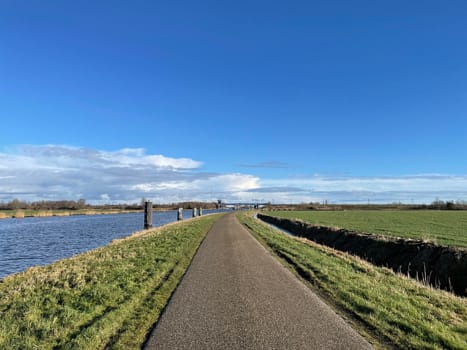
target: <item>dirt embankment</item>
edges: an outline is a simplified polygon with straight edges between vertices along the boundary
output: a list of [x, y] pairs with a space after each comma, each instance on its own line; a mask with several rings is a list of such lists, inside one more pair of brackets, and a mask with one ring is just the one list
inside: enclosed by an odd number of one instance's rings
[[300, 221], [279, 218], [258, 214], [258, 218], [288, 231], [298, 236], [307, 238], [316, 242], [360, 257], [377, 265], [388, 267], [397, 272], [401, 272], [437, 287], [451, 291], [458, 295], [467, 296], [467, 249], [463, 248], [440, 246], [415, 240], [402, 239], [384, 236], [356, 232], [343, 229], [336, 229], [328, 227], [316, 226]]

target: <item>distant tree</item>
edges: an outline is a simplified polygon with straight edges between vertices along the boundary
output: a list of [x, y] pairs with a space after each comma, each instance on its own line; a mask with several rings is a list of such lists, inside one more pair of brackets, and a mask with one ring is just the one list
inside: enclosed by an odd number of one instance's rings
[[77, 205], [78, 209], [82, 209], [86, 207], [86, 203], [85, 199], [82, 198], [78, 200]]
[[14, 199], [8, 203], [7, 207], [12, 210], [22, 209], [26, 209], [28, 206], [28, 204], [24, 202], [20, 201], [21, 200], [14, 198], [16, 199]]
[[455, 209], [454, 208], [455, 206], [453, 201], [447, 201], [445, 205], [446, 205], [446, 209], [449, 210]]
[[437, 197], [437, 199], [431, 203], [432, 207], [434, 207], [438, 209], [440, 209], [445, 206], [445, 202], [441, 200], [440, 201]]

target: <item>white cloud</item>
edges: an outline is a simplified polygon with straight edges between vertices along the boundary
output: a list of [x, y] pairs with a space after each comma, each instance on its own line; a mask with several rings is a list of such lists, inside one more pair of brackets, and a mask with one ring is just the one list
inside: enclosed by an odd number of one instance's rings
[[218, 198], [230, 201], [234, 199], [236, 200], [240, 199], [239, 194], [245, 191], [251, 190], [259, 187], [259, 178], [249, 175], [236, 173], [230, 174], [200, 174], [198, 173], [187, 179], [181, 179], [170, 181], [155, 183], [149, 183], [134, 185], [133, 189], [148, 193], [146, 194], [156, 193], [163, 196], [168, 201], [173, 202], [187, 200], [201, 200], [210, 201]]
[[206, 179], [199, 179], [190, 184], [190, 188], [201, 190], [206, 190], [211, 189], [220, 192], [227, 192], [232, 191], [234, 192], [250, 190], [255, 188], [259, 188], [259, 178], [251, 175], [247, 175], [236, 173], [232, 174], [226, 174], [220, 175]]
[[200, 167], [203, 163], [187, 158], [171, 158], [160, 155], [145, 155], [145, 150], [140, 148], [134, 149], [130, 149], [126, 148], [115, 152], [101, 152], [103, 159], [107, 160], [113, 164], [118, 164], [122, 167], [135, 166], [151, 166], [159, 168], [184, 169], [195, 169]]

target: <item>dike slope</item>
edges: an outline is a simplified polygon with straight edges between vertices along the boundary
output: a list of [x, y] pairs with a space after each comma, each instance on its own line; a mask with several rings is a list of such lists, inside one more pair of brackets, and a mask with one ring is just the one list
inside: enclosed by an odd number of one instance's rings
[[328, 227], [317, 226], [298, 220], [292, 220], [274, 217], [258, 213], [258, 218], [264, 221], [286, 230], [295, 235], [309, 239], [313, 241], [360, 257], [379, 266], [385, 266], [397, 272], [402, 272], [429, 284], [455, 293], [461, 296], [467, 296], [467, 248], [441, 246], [416, 240], [397, 238]]

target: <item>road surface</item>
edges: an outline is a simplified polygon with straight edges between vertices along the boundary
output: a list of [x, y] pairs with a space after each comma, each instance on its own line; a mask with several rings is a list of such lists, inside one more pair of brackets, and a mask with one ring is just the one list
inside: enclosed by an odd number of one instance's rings
[[362, 349], [372, 349], [371, 345], [365, 340], [289, 271], [285, 268], [262, 246], [253, 237], [237, 220], [234, 214], [228, 214], [216, 222], [201, 245], [188, 270], [147, 342], [146, 349], [229, 349]]

